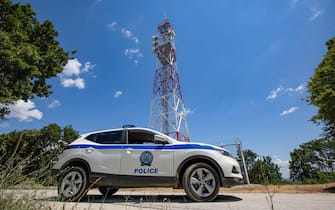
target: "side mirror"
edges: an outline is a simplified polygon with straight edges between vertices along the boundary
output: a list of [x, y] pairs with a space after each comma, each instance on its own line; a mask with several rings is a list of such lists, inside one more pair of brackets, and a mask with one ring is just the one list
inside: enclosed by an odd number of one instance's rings
[[158, 135], [154, 135], [154, 143], [161, 144], [168, 144], [169, 142], [164, 136]]

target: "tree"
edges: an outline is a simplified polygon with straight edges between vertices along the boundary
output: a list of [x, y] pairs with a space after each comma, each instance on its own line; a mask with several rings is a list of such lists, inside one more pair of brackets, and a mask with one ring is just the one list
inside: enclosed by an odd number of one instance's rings
[[318, 107], [318, 113], [313, 116], [311, 120], [318, 124], [323, 123], [324, 127], [325, 134], [335, 140], [335, 75], [335, 36], [326, 43], [328, 50], [326, 54], [321, 62], [316, 69], [314, 74], [311, 78], [308, 84], [308, 91], [309, 95], [307, 98], [307, 102], [310, 104]]
[[251, 150], [248, 150], [250, 149], [242, 151], [244, 156], [250, 182], [250, 183], [259, 184], [276, 184], [281, 182], [282, 180], [282, 176], [280, 172], [280, 168], [275, 164], [272, 161], [271, 157], [267, 156], [265, 157], [261, 157], [256, 153]]
[[71, 125], [68, 125], [63, 128], [63, 135], [62, 140], [68, 143], [72, 142], [73, 141], [79, 137], [79, 132], [73, 129]]
[[258, 156], [256, 153], [249, 149], [248, 150], [244, 150], [243, 153], [244, 157], [247, 170], [250, 171], [254, 165], [256, 160]]
[[290, 153], [291, 157], [290, 166], [289, 164], [290, 172], [290, 176], [293, 181], [300, 183], [323, 183], [328, 182], [335, 181], [335, 142], [327, 138], [320, 139], [314, 140], [301, 144], [298, 149], [294, 149], [294, 151]]
[[258, 158], [260, 159], [256, 160], [253, 166], [250, 171], [248, 171], [249, 178], [251, 183], [260, 184], [277, 184], [281, 182], [282, 180], [282, 174], [280, 173], [280, 169], [277, 165], [273, 163], [271, 157], [267, 156], [266, 157]]
[[[44, 141], [48, 146], [51, 143], [56, 143], [61, 139], [62, 133], [62, 128], [58, 125], [55, 123], [51, 123], [53, 124], [49, 124], [49, 125], [42, 128], [41, 131], [42, 136], [41, 137], [42, 141]], [[43, 143], [42, 146], [44, 146]]]
[[36, 15], [29, 4], [23, 5], [19, 3], [13, 3], [9, 0], [0, 0], [0, 118], [4, 118], [9, 112], [7, 105], [12, 104], [19, 100], [26, 101], [35, 97], [47, 97], [52, 93], [50, 89], [51, 85], [47, 84], [46, 80], [55, 76], [62, 71], [63, 67], [70, 58], [69, 53], [59, 46], [59, 42], [55, 39], [58, 34], [51, 21], [47, 20], [41, 23], [37, 20]]

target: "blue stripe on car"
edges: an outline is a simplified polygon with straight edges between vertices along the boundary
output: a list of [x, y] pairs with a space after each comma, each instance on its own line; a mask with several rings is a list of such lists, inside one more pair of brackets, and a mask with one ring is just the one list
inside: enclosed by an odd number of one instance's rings
[[120, 145], [98, 145], [82, 144], [78, 144], [76, 145], [72, 145], [67, 148], [68, 149], [90, 148], [99, 149], [110, 149], [114, 150], [121, 149], [129, 149], [127, 148], [138, 150], [175, 150], [194, 149], [217, 150], [215, 148], [207, 145], [190, 144], [186, 144], [178, 145], [180, 144], [174, 145], [131, 145], [133, 144], [126, 145], [128, 144]]

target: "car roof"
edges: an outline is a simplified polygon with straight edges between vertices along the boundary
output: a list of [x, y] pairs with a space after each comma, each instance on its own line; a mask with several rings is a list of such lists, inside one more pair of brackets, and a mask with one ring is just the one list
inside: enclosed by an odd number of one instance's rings
[[127, 127], [117, 128], [101, 130], [94, 131], [86, 133], [84, 133], [79, 136], [84, 137], [85, 137], [92, 134], [107, 132], [117, 131], [124, 130], [139, 130], [151, 132], [161, 135], [165, 137], [174, 142], [181, 142], [165, 134], [155, 130], [149, 128], [139, 127], [135, 127], [131, 126], [133, 127]]

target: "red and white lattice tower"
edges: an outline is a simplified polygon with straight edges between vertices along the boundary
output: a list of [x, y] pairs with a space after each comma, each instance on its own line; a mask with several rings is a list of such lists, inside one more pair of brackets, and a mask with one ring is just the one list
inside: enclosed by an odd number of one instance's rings
[[177, 68], [175, 43], [174, 39], [175, 33], [171, 24], [166, 18], [164, 22], [158, 26], [158, 35], [152, 37], [152, 52], [157, 55], [157, 60], [152, 97], [151, 109], [150, 112], [149, 127], [160, 131], [180, 141], [190, 141], [186, 117], [186, 111], [184, 105], [180, 83]]

